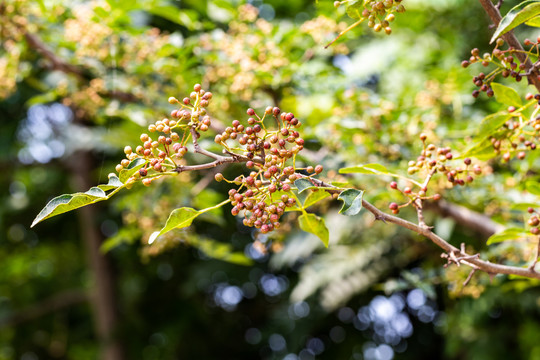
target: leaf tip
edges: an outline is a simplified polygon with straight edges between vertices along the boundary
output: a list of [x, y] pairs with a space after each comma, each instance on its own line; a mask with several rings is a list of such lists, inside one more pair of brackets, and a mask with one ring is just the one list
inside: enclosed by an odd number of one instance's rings
[[160, 231], [156, 231], [152, 233], [149, 238], [148, 243], [149, 245], [153, 243], [157, 238], [160, 234]]

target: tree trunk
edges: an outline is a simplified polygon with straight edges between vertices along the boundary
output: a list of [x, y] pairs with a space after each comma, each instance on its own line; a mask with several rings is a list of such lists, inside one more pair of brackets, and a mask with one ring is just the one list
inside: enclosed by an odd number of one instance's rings
[[[95, 205], [78, 209], [79, 223], [82, 237], [85, 247], [88, 265], [93, 276], [93, 285], [90, 296], [94, 314], [94, 326], [101, 347], [99, 359], [108, 360], [121, 360], [125, 359], [124, 347], [117, 335], [119, 316], [116, 304], [115, 277], [111, 263], [107, 256], [101, 253], [100, 249], [103, 239], [97, 223], [96, 214], [98, 210]], [[91, 152], [77, 152], [68, 162], [76, 188], [80, 191], [85, 191], [92, 186], [91, 176], [93, 159]]]

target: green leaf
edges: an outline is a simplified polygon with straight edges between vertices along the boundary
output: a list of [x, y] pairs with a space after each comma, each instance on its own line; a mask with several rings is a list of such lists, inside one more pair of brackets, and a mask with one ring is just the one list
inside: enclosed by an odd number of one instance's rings
[[147, 162], [148, 161], [141, 158], [137, 158], [130, 162], [128, 166], [119, 172], [119, 176], [118, 177], [120, 182], [125, 183], [133, 174], [144, 166]]
[[490, 41], [491, 44], [499, 37], [504, 34], [521, 24], [540, 15], [540, 0], [528, 0], [522, 2], [514, 7], [503, 17], [498, 26]]
[[85, 193], [66, 194], [53, 198], [41, 211], [36, 217], [31, 225], [33, 227], [40, 222], [46, 219], [72, 210], [91, 204], [108, 199], [109, 198], [103, 190], [97, 187], [93, 187]]
[[324, 245], [328, 248], [329, 240], [329, 232], [325, 224], [324, 220], [320, 217], [314, 214], [309, 213], [305, 213], [299, 217], [299, 225], [302, 230], [313, 234], [320, 238]]
[[326, 198], [330, 196], [330, 194], [323, 190], [319, 190], [321, 191], [313, 191], [309, 193], [305, 200], [303, 205], [305, 207], [303, 208], [307, 208]]
[[98, 185], [99, 188], [104, 191], [108, 191], [114, 189], [115, 189], [124, 185], [117, 176], [114, 175], [110, 177], [108, 183], [106, 184]]
[[298, 191], [298, 193], [302, 193], [305, 190], [313, 188], [317, 188], [316, 187], [312, 182], [305, 178], [302, 178], [295, 181], [294, 180], [294, 185], [297, 187]]
[[188, 237], [187, 241], [190, 245], [195, 247], [202, 251], [206, 255], [213, 258], [235, 264], [248, 266], [253, 264], [253, 261], [249, 258], [242, 252], [234, 252], [231, 244], [218, 242], [210, 239], [195, 237]]
[[488, 137], [484, 137], [484, 139], [474, 144], [463, 153], [459, 158], [472, 157], [483, 160], [492, 158], [496, 156], [493, 149], [492, 143], [488, 139]]
[[494, 92], [497, 102], [502, 104], [515, 106], [517, 108], [523, 106], [522, 100], [517, 91], [512, 88], [497, 83], [491, 82], [491, 86]]
[[525, 186], [527, 191], [534, 195], [540, 196], [540, 185], [538, 182], [534, 181], [527, 181]]
[[374, 174], [389, 174], [389, 173], [386, 167], [380, 164], [372, 163], [369, 164], [352, 166], [352, 167], [341, 168], [339, 171], [341, 173], [353, 173]]
[[361, 9], [363, 6], [361, 1], [351, 1], [353, 2], [349, 2], [347, 7], [346, 10], [347, 15], [353, 19], [359, 19], [362, 17], [361, 14]]
[[339, 173], [345, 174], [354, 173], [367, 174], [382, 175], [386, 175], [394, 177], [400, 177], [400, 175], [389, 172], [386, 167], [380, 164], [371, 163], [369, 164], [352, 166], [339, 169]]
[[157, 6], [148, 4], [150, 6], [144, 6], [144, 9], [154, 15], [159, 16], [172, 22], [185, 27], [193, 31], [197, 26], [197, 12], [192, 10], [184, 9], [179, 9], [178, 7], [171, 5]]
[[521, 238], [529, 236], [528, 235], [528, 233], [522, 228], [508, 228], [504, 230], [491, 236], [487, 241], [487, 245], [490, 245], [496, 243], [512, 240], [517, 240]]
[[58, 94], [54, 91], [48, 91], [50, 92], [45, 92], [41, 94], [32, 97], [26, 102], [26, 106], [30, 107], [30, 106], [38, 104], [44, 104], [49, 103], [54, 101], [58, 98]]
[[525, 24], [532, 27], [540, 27], [540, 16], [537, 16], [527, 21]]
[[515, 203], [510, 206], [511, 210], [527, 211], [529, 207], [533, 208], [537, 208], [540, 207], [540, 203], [524, 202], [522, 203]]
[[153, 243], [158, 237], [176, 228], [184, 228], [190, 226], [193, 220], [204, 211], [198, 211], [192, 208], [182, 207], [172, 211], [169, 216], [164, 227], [159, 231], [152, 233], [149, 239], [149, 244]]
[[485, 117], [482, 121], [478, 130], [478, 135], [484, 138], [490, 136], [494, 133], [506, 123], [511, 117], [507, 112], [500, 112], [492, 114]]
[[42, 14], [46, 14], [47, 13], [47, 9], [46, 8], [43, 0], [37, 0], [37, 2], [40, 8], [40, 10]]
[[358, 214], [362, 208], [363, 191], [354, 189], [347, 189], [339, 195], [338, 199], [344, 202], [343, 206], [339, 212], [340, 213], [348, 216], [352, 216]]

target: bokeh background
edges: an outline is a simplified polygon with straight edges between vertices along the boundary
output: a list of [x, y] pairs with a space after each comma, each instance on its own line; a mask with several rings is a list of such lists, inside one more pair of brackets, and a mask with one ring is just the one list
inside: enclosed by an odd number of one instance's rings
[[[459, 67], [474, 46], [489, 51], [490, 22], [477, 2], [465, 0], [404, 0], [407, 11], [395, 18], [392, 35], [376, 34], [366, 27], [357, 27], [328, 49], [322, 47], [353, 22], [342, 8], [334, 9], [332, 1], [120, 0], [69, 1], [53, 0], [0, 0], [0, 359], [380, 359], [540, 359], [540, 289], [537, 281], [476, 274], [466, 288], [462, 285], [469, 273], [467, 268], [445, 267], [438, 248], [425, 239], [390, 225], [375, 222], [369, 213], [349, 218], [338, 214], [338, 201], [324, 201], [313, 210], [324, 216], [331, 233], [328, 250], [315, 237], [298, 229], [291, 215], [279, 231], [267, 237], [244, 227], [226, 206], [200, 217], [189, 229], [172, 232], [149, 246], [148, 235], [161, 227], [172, 209], [186, 205], [201, 209], [225, 200], [229, 185], [213, 181], [213, 172], [186, 173], [147, 188], [138, 185], [108, 201], [58, 216], [30, 229], [31, 221], [48, 200], [59, 194], [83, 191], [105, 180], [123, 155], [124, 145], [135, 145], [147, 125], [167, 115], [173, 108], [166, 99], [187, 96], [196, 82], [215, 95], [210, 109], [216, 130], [236, 119], [245, 119], [245, 109], [277, 105], [301, 118], [306, 146], [301, 162], [325, 165], [324, 179], [346, 182], [366, 191], [366, 198], [383, 208], [396, 196], [387, 187], [389, 179], [366, 176], [343, 177], [336, 171], [343, 166], [378, 162], [402, 174], [421, 149], [418, 134], [425, 131], [431, 141], [463, 152], [483, 116], [503, 107], [486, 99], [473, 100], [471, 76], [482, 70]], [[485, 163], [488, 173], [467, 188], [447, 189], [444, 181], [435, 185], [448, 202], [471, 208], [502, 224], [523, 220], [523, 215], [509, 206], [523, 195], [518, 187], [526, 175], [519, 171], [539, 163], [533, 154], [525, 162]], [[426, 214], [435, 231], [455, 245], [462, 243], [496, 261], [525, 265], [535, 245], [525, 242], [511, 242], [489, 247], [484, 244], [490, 233], [458, 223], [435, 207]], [[238, 165], [219, 170], [231, 178], [246, 170]], [[519, 29], [519, 37], [535, 36], [534, 29]], [[504, 1], [503, 13], [519, 1]], [[202, 144], [212, 149], [212, 135]], [[415, 214], [404, 211], [401, 216], [412, 219]]]

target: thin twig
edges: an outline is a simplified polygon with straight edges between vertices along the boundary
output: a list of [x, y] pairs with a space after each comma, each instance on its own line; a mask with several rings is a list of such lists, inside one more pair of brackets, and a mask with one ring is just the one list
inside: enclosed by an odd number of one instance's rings
[[425, 221], [425, 219], [423, 213], [423, 206], [422, 199], [418, 198], [416, 198], [413, 203], [414, 207], [416, 208], [418, 220], [421, 227], [429, 228]]
[[67, 62], [60, 58], [51, 50], [35, 35], [25, 31], [24, 34], [27, 43], [30, 47], [34, 49], [44, 57], [50, 61], [53, 69], [61, 71], [66, 73], [70, 73], [75, 75], [80, 78], [84, 78], [84, 71], [80, 68]]
[[[429, 229], [420, 226], [414, 223], [386, 213], [380, 210], [366, 200], [362, 200], [362, 206], [374, 215], [376, 219], [388, 223], [392, 223], [417, 233], [426, 237], [449, 254], [452, 253], [456, 254], [456, 259], [461, 263], [483, 271], [489, 274], [509, 274], [533, 278], [540, 279], [540, 273], [534, 271], [528, 268], [525, 268], [492, 263], [488, 261], [481, 260], [479, 254], [471, 255], [464, 252], [452, 245]], [[312, 180], [320, 186], [329, 187], [334, 187], [328, 184], [321, 180], [312, 178]]]
[[198, 142], [198, 138], [200, 137], [199, 133], [196, 131], [194, 127], [191, 127], [190, 131], [192, 136], [192, 140], [195, 152], [206, 156], [214, 159], [217, 161], [222, 161], [227, 158], [211, 152], [204, 149], [200, 146]]
[[467, 285], [470, 281], [477, 270], [478, 269], [472, 268], [468, 276], [464, 282], [463, 283], [463, 288], [467, 286]]

